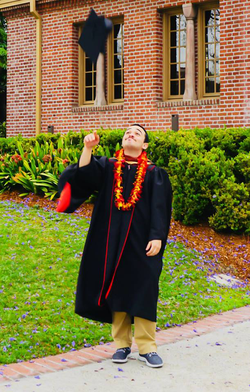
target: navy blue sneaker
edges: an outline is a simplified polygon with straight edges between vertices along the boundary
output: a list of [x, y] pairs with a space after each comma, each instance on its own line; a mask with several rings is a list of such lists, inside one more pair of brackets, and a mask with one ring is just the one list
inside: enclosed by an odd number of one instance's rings
[[149, 352], [151, 353], [143, 354], [139, 354], [139, 360], [142, 361], [146, 362], [147, 366], [157, 368], [157, 367], [161, 367], [163, 366], [163, 362], [162, 360], [156, 352]]
[[119, 363], [124, 363], [128, 361], [128, 357], [130, 356], [131, 352], [130, 346], [125, 348], [121, 348], [117, 349], [115, 353], [113, 354], [112, 358], [112, 362]]

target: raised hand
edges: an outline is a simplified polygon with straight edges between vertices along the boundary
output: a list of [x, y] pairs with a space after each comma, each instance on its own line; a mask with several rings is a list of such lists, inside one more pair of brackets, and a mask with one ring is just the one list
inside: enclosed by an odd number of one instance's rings
[[97, 131], [94, 131], [94, 132], [85, 136], [84, 141], [84, 146], [88, 149], [90, 149], [99, 144], [100, 138], [98, 134], [97, 136]]

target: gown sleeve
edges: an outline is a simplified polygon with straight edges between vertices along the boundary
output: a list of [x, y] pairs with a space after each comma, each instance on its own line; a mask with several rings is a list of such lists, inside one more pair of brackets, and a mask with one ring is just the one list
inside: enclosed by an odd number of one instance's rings
[[70, 213], [75, 211], [83, 202], [89, 198], [94, 191], [98, 191], [102, 186], [107, 159], [106, 157], [94, 156], [92, 154], [90, 163], [87, 165], [79, 168], [79, 161], [75, 164], [69, 165], [62, 173], [59, 179], [58, 185], [58, 189], [60, 196], [59, 202], [57, 208], [57, 212], [61, 212]]
[[164, 245], [167, 239], [170, 226], [171, 217], [172, 211], [172, 189], [168, 174], [164, 169], [157, 167], [152, 171], [153, 177], [152, 187], [151, 210], [151, 220], [149, 237], [149, 241], [156, 239], [161, 239]]

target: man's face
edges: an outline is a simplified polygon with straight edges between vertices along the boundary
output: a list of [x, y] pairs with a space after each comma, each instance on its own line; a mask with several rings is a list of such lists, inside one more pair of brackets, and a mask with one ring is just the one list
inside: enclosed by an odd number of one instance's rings
[[122, 147], [126, 149], [127, 148], [140, 151], [147, 148], [149, 144], [144, 142], [145, 138], [145, 133], [143, 129], [138, 126], [134, 125], [128, 128], [124, 134], [122, 141]]

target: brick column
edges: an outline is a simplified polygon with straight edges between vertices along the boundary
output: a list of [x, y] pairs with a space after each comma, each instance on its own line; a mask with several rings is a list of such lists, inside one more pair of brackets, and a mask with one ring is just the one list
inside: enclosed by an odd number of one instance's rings
[[105, 74], [104, 63], [105, 65], [104, 58], [104, 54], [100, 53], [97, 60], [96, 69], [96, 96], [94, 104], [94, 106], [102, 106], [108, 104], [106, 103], [105, 94]]
[[197, 11], [194, 5], [190, 3], [183, 5], [183, 13], [186, 18], [187, 22], [186, 29], [186, 61], [185, 84], [185, 90], [183, 100], [196, 100], [197, 96], [195, 90], [195, 48], [194, 25], [194, 20], [196, 16]]

